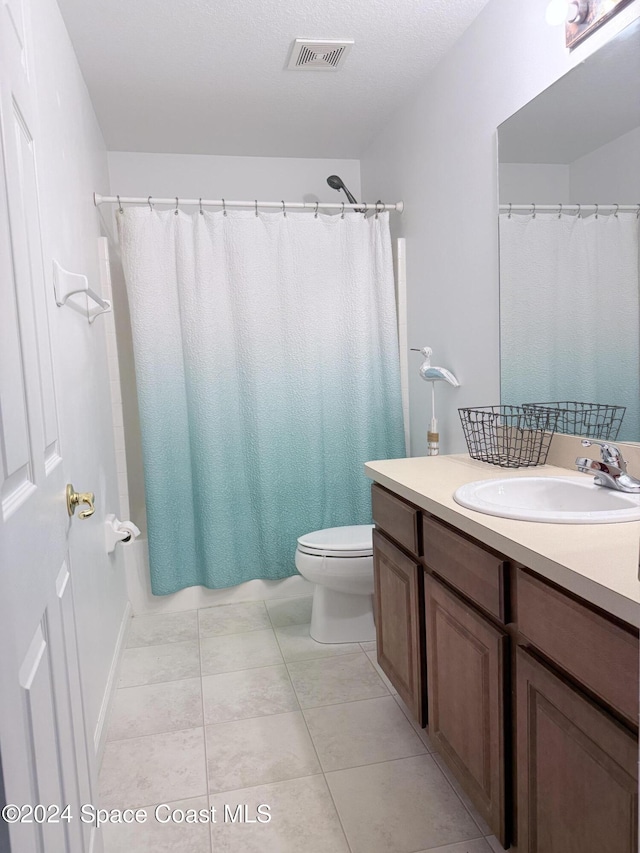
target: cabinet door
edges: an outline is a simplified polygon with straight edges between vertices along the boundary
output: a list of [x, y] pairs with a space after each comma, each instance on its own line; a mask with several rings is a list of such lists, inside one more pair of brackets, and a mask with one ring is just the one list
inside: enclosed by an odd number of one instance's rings
[[629, 731], [523, 649], [517, 648], [517, 760], [518, 852], [526, 853], [637, 853], [637, 775], [638, 743]]
[[421, 566], [405, 554], [375, 529], [373, 533], [374, 553], [375, 604], [377, 651], [378, 662], [420, 725], [424, 725], [426, 706], [424, 699], [424, 653], [422, 603], [423, 570]]
[[504, 721], [507, 636], [472, 607], [432, 576], [425, 579], [426, 638], [430, 736], [480, 813], [503, 844], [507, 844], [505, 776], [505, 736]]

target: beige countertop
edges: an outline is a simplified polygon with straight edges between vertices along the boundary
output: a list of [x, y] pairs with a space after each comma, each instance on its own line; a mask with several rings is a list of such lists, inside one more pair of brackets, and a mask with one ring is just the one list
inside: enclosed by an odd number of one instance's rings
[[473, 460], [467, 454], [372, 461], [365, 465], [365, 473], [377, 483], [498, 551], [629, 623], [640, 628], [640, 584], [638, 577], [640, 542], [640, 522], [589, 525], [555, 524], [512, 520], [483, 514], [460, 506], [453, 500], [453, 493], [460, 486], [475, 480], [535, 476], [589, 476], [563, 468], [547, 465], [529, 469], [506, 469]]

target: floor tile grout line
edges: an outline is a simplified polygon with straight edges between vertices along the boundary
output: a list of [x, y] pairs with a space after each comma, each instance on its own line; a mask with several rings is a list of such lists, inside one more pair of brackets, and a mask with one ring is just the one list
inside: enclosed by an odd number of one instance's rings
[[[422, 741], [421, 732], [424, 732], [431, 742], [426, 726], [418, 729], [416, 721], [408, 716], [406, 711], [400, 703], [402, 700], [398, 693], [394, 694], [391, 694], [399, 708], [418, 736]], [[431, 754], [435, 754], [436, 751], [432, 744], [429, 745], [425, 744], [427, 751]]]
[[[431, 753], [423, 753], [416, 756], [410, 756], [403, 758], [390, 759], [380, 762], [374, 762], [363, 766], [372, 767], [378, 765], [383, 765], [406, 760], [409, 758], [418, 758], [422, 755], [426, 755], [432, 759], [442, 777], [443, 777], [454, 793], [471, 819], [479, 834], [479, 835], [461, 842], [463, 844], [469, 841], [475, 841], [481, 838], [484, 839], [491, 836], [485, 836], [483, 831], [466, 805], [457, 792], [454, 787], [440, 767], [434, 757]], [[326, 779], [327, 773], [339, 773], [358, 768], [345, 768], [343, 770], [329, 771], [324, 773]], [[435, 851], [439, 848], [431, 848]], [[331, 789], [327, 781], [327, 786]], [[426, 853], [429, 853], [428, 847]]]
[[[476, 829], [480, 833], [477, 838], [465, 839], [469, 842], [483, 838], [487, 844], [491, 834], [487, 835], [473, 813], [472, 809], [465, 801], [436, 759], [436, 755], [431, 746], [424, 742], [416, 725], [403, 706], [398, 695], [391, 692], [378, 673], [370, 656], [375, 650], [362, 648], [362, 644], [357, 644], [359, 650], [342, 655], [325, 655], [319, 658], [309, 658], [286, 660], [277, 632], [278, 628], [285, 628], [291, 626], [275, 626], [265, 600], [261, 602], [266, 611], [271, 628], [256, 628], [249, 631], [237, 631], [227, 634], [222, 634], [205, 637], [200, 637], [200, 614], [203, 609], [207, 610], [212, 608], [195, 608], [198, 649], [198, 664], [199, 676], [188, 676], [137, 685], [133, 684], [118, 689], [126, 690], [135, 687], [142, 687], [184, 681], [192, 681], [198, 677], [200, 681], [202, 718], [202, 732], [204, 743], [205, 781], [205, 792], [204, 796], [210, 809], [213, 797], [224, 795], [236, 789], [232, 787], [226, 791], [211, 791], [209, 782], [207, 746], [207, 727], [221, 725], [225, 723], [238, 722], [294, 713], [300, 714], [319, 767], [318, 772], [265, 783], [245, 785], [244, 788], [254, 788], [268, 785], [291, 782], [301, 779], [313, 779], [321, 776], [329, 795], [348, 850], [353, 851], [342, 820], [338, 806], [328, 781], [328, 774], [338, 773], [413, 759], [419, 759], [421, 755], [429, 755], [438, 769], [440, 776], [446, 780], [448, 788], [452, 790]], [[206, 722], [204, 686], [203, 679], [208, 676], [203, 675], [203, 653], [202, 640], [236, 636], [242, 634], [253, 633], [260, 630], [272, 630], [282, 658], [281, 662], [258, 667], [254, 666], [224, 671], [220, 673], [210, 673], [209, 676], [223, 675], [284, 666], [295, 700], [296, 708], [268, 714], [260, 714], [255, 716], [210, 723]], [[390, 697], [419, 740], [419, 744], [423, 751], [419, 753], [378, 761], [367, 762], [363, 764], [357, 764], [334, 770], [325, 770], [322, 765], [315, 742], [308, 724], [306, 714], [313, 711], [361, 702], [367, 702]], [[290, 672], [290, 667], [299, 668], [301, 664], [311, 663], [315, 660], [336, 660], [349, 656], [356, 657], [360, 652], [364, 655], [385, 690], [384, 695], [351, 699], [303, 708]], [[201, 726], [188, 726], [190, 727], [114, 739], [109, 744], [145, 738], [172, 734], [187, 731], [193, 731]], [[130, 647], [131, 649], [142, 648], [153, 648], [162, 645], [173, 645], [177, 643], [194, 642], [194, 638], [188, 639], [180, 638], [172, 641]], [[209, 840], [207, 849], [212, 853], [214, 844], [213, 834], [209, 830], [208, 835]], [[187, 799], [197, 799], [194, 795]], [[237, 604], [246, 602], [232, 602]]]
[[201, 677], [206, 677], [229, 674], [239, 672], [244, 672], [268, 668], [274, 666], [281, 666], [285, 662], [282, 660], [276, 663], [266, 664], [255, 666], [249, 666], [236, 669], [227, 670], [223, 670], [216, 672], [201, 673]]
[[298, 707], [298, 709], [303, 717], [302, 711], [303, 711], [297, 692], [293, 683], [287, 662], [284, 658], [284, 656], [280, 642], [274, 628], [274, 634], [278, 647], [283, 658], [283, 664], [285, 668], [290, 685]]
[[[296, 701], [298, 707], [290, 710], [281, 710], [264, 714], [259, 714], [248, 717], [243, 717], [207, 722], [204, 709], [204, 692], [202, 688], [203, 717], [202, 725], [173, 729], [164, 730], [141, 734], [137, 734], [108, 740], [107, 744], [129, 741], [141, 738], [172, 734], [220, 725], [228, 723], [241, 722], [292, 713], [299, 711], [304, 715], [304, 711], [312, 711], [352, 704], [359, 702], [394, 697], [388, 693], [382, 696], [368, 697], [361, 699], [353, 699], [322, 705], [316, 705], [303, 708], [300, 704], [287, 669], [287, 674], [293, 690]], [[428, 748], [426, 744], [421, 740], [426, 752], [421, 754], [433, 754]]]
[[[416, 758], [425, 755], [432, 755], [426, 751], [407, 755], [399, 756], [395, 758], [385, 759], [381, 761], [377, 760], [373, 761], [367, 761], [360, 764], [355, 764], [327, 770], [322, 768], [323, 775], [330, 773], [335, 773], [350, 770], [360, 769], [366, 767], [374, 766], [378, 764], [385, 764], [394, 761], [399, 761], [411, 758]], [[313, 743], [313, 738], [309, 730], [309, 732]]]
[[[272, 627], [278, 647], [283, 658], [283, 662], [292, 691], [295, 698], [298, 709], [295, 713], [299, 713], [306, 731], [317, 762], [318, 769], [318, 773], [294, 778], [311, 778], [317, 776], [321, 776], [333, 804], [335, 812], [347, 846], [348, 850], [352, 851], [341, 819], [326, 778], [315, 744], [308, 727], [307, 722], [291, 677], [287, 663], [284, 659], [284, 654], [274, 627], [272, 622]], [[265, 608], [269, 616], [270, 623], [271, 617], [265, 603]], [[216, 792], [216, 796], [226, 793], [225, 792]], [[206, 723], [205, 725], [205, 741], [206, 739]], [[262, 716], [276, 716], [274, 715], [259, 715]], [[282, 781], [293, 781], [291, 780], [279, 780]], [[247, 787], [257, 787], [255, 786], [244, 786]], [[265, 783], [268, 784], [277, 784], [275, 783]]]
[[484, 831], [474, 816], [474, 815], [456, 789], [454, 785], [450, 780], [436, 759], [437, 753], [432, 754], [433, 760], [442, 775], [458, 799], [477, 828], [483, 838], [489, 837], [491, 836], [485, 836]]
[[[288, 661], [284, 658], [284, 663], [296, 697], [302, 711], [307, 710], [311, 710], [317, 707], [331, 707], [338, 704], [346, 704], [350, 702], [363, 701], [363, 699], [344, 700], [340, 702], [330, 703], [326, 705], [312, 706], [303, 709], [289, 670], [289, 664], [309, 663], [314, 660], [331, 660], [335, 658], [344, 658], [350, 656], [354, 657], [363, 654], [367, 660], [386, 691], [386, 695], [392, 695], [376, 671], [368, 657], [364, 651], [360, 651], [343, 655], [331, 655], [321, 658], [317, 658], [302, 660]], [[282, 649], [276, 632], [276, 639], [282, 653]], [[367, 698], [383, 698], [381, 697], [364, 697]]]
[[279, 711], [270, 714], [256, 715], [258, 716], [244, 718], [227, 720], [213, 723], [206, 723], [204, 728], [209, 728], [221, 725], [225, 725], [233, 723], [242, 723], [248, 721], [287, 715], [301, 713], [301, 708], [293, 709], [286, 711]]
[[324, 775], [321, 771], [313, 774], [307, 774], [279, 780], [271, 782], [266, 782], [248, 785], [239, 788], [235, 787], [219, 791], [210, 792], [212, 797], [219, 797], [232, 792], [243, 791], [254, 788], [259, 788], [289, 782], [294, 782], [303, 779], [314, 779]]
[[[322, 769], [322, 774], [331, 798], [342, 829], [344, 834], [347, 845], [350, 851], [352, 850], [346, 831], [330, 786], [327, 779], [327, 772], [341, 772], [339, 771], [325, 771], [320, 760], [314, 741], [308, 726], [304, 712], [308, 710], [315, 710], [315, 708], [330, 707], [365, 700], [351, 700], [335, 703], [328, 705], [315, 706], [312, 708], [304, 708], [300, 705], [304, 721], [320, 765]], [[425, 751], [412, 756], [406, 756], [403, 758], [408, 758], [417, 757], [421, 755], [427, 755], [431, 757], [439, 772], [445, 779], [448, 785], [453, 789], [456, 796], [480, 833], [483, 838], [482, 830], [441, 769], [437, 764], [426, 744], [422, 740], [417, 732], [415, 732], [421, 743]], [[377, 672], [366, 650], [361, 647], [359, 653], [364, 654], [370, 666], [376, 674], [387, 691], [386, 695], [395, 700], [394, 695], [388, 689]], [[404, 760], [403, 759], [393, 759], [383, 762], [371, 762], [367, 764], [357, 765], [357, 767], [373, 766], [376, 764], [385, 764], [391, 761]], [[287, 661], [285, 658], [285, 665], [294, 690], [295, 688], [289, 670], [289, 663], [301, 663], [306, 661]], [[397, 706], [407, 721], [415, 731], [414, 727], [404, 713], [402, 708], [396, 703]], [[335, 657], [344, 657], [347, 655], [331, 655], [321, 659], [331, 659]], [[278, 638], [276, 632], [276, 639], [282, 651]], [[356, 768], [343, 768], [345, 770], [354, 769]], [[373, 698], [385, 698], [385, 696], [380, 697], [370, 697]]]
[[170, 684], [179, 682], [195, 680], [201, 678], [201, 673], [199, 672], [198, 674], [186, 676], [180, 676], [176, 678], [168, 678], [157, 681], [145, 682], [140, 684], [126, 685], [118, 685], [117, 691], [135, 689], [145, 687], [150, 687], [163, 684]]
[[[211, 800], [209, 788], [208, 762], [207, 747], [207, 736], [205, 720], [205, 713], [204, 690], [202, 671], [202, 657], [200, 631], [199, 632], [200, 622], [200, 610], [196, 609], [196, 625], [198, 633], [198, 659], [200, 675], [201, 709], [202, 707], [203, 731], [204, 761], [205, 784], [208, 809], [211, 810]], [[209, 826], [207, 833], [208, 841], [209, 853], [213, 853], [213, 834]]]
[[272, 626], [265, 626], [263, 625], [258, 627], [237, 631], [231, 631], [219, 634], [199, 634], [198, 638], [199, 640], [212, 639], [219, 639], [224, 637], [235, 636], [254, 633], [264, 630], [270, 630]]
[[277, 716], [285, 714], [294, 713], [301, 710], [300, 708], [293, 708], [293, 709], [264, 714], [259, 714], [254, 716], [248, 717], [234, 718], [226, 720], [222, 720], [213, 722], [205, 722], [205, 728], [230, 723], [243, 722], [245, 721]]
[[[334, 798], [327, 780], [315, 743], [308, 726], [307, 721], [296, 690], [292, 680], [287, 661], [285, 659], [285, 666], [290, 683], [299, 706], [302, 719], [317, 760], [326, 789], [328, 792], [332, 803], [348, 849], [352, 853], [353, 851]], [[282, 652], [282, 650], [276, 633], [276, 640]]]
[[106, 746], [113, 744], [127, 742], [134, 740], [151, 737], [176, 734], [183, 732], [193, 731], [204, 728], [204, 724], [202, 725], [194, 726], [190, 726], [183, 728], [158, 731], [143, 734], [139, 734], [108, 740], [106, 742]]
[[193, 637], [182, 637], [171, 640], [165, 638], [162, 642], [154, 643], [147, 643], [139, 645], [126, 645], [123, 652], [139, 649], [152, 649], [159, 646], [176, 645], [180, 643], [196, 642], [200, 639], [197, 635]]

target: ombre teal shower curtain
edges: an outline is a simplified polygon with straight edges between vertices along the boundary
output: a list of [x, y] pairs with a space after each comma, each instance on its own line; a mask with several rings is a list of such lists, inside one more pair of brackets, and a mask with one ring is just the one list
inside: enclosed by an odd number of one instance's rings
[[627, 406], [618, 439], [640, 441], [640, 325], [639, 224], [635, 212], [613, 215], [585, 216], [551, 213], [500, 215], [501, 363], [501, 401], [511, 404], [552, 401], [572, 401]]
[[403, 456], [404, 446], [392, 257], [387, 212], [366, 219], [357, 212], [334, 216], [299, 213], [209, 212], [159, 211], [148, 208], [127, 208], [117, 218], [131, 314], [143, 447], [152, 591], [161, 596], [195, 584], [218, 589], [256, 578], [275, 579], [295, 575], [294, 558], [297, 537], [314, 529], [371, 522], [369, 483], [362, 470], [366, 460]]

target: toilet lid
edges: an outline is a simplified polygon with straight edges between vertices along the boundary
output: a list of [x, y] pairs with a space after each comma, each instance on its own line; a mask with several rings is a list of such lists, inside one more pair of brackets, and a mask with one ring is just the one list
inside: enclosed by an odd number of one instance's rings
[[373, 552], [372, 537], [373, 525], [355, 525], [349, 526], [337, 527], [311, 532], [298, 538], [298, 549], [304, 553], [322, 556], [343, 557], [356, 557], [371, 556]]

